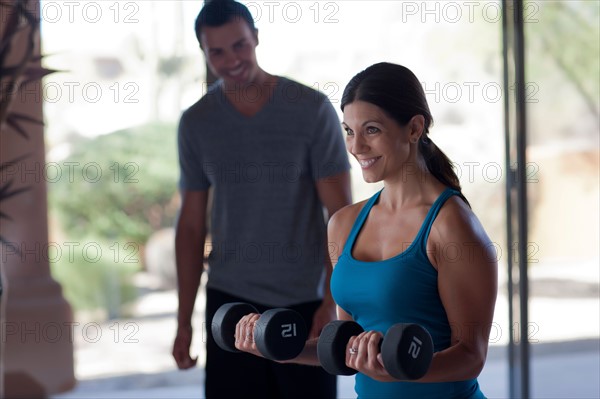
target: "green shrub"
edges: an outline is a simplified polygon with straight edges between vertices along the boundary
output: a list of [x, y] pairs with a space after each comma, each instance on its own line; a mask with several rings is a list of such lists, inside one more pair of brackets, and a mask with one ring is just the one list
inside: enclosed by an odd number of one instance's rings
[[[121, 305], [135, 298], [136, 290], [130, 281], [132, 275], [143, 267], [143, 248], [148, 238], [154, 231], [173, 225], [179, 205], [177, 191], [178, 166], [176, 146], [175, 126], [157, 123], [120, 131], [91, 139], [78, 138], [70, 142], [71, 152], [67, 158], [54, 163], [53, 168], [47, 165], [47, 175], [50, 219], [58, 225], [51, 228], [59, 236], [70, 237], [64, 240], [51, 237], [63, 251], [63, 255], [52, 264], [53, 275], [62, 285], [66, 296], [76, 310], [106, 309], [109, 317], [119, 316]], [[89, 255], [81, 251], [87, 244], [101, 247], [102, 255], [98, 258], [92, 249]], [[64, 242], [77, 242], [72, 259], [68, 259]], [[50, 259], [59, 258], [51, 255]]]
[[[137, 289], [131, 282], [132, 275], [140, 269], [139, 256], [131, 249], [125, 257], [123, 251], [117, 252], [115, 244], [109, 244], [101, 243], [96, 240], [69, 240], [72, 251], [62, 251], [62, 255], [50, 254], [49, 258], [54, 260], [51, 264], [52, 275], [62, 285], [64, 294], [74, 309], [78, 311], [104, 309], [109, 319], [121, 316], [121, 306], [137, 298]], [[84, 252], [81, 248], [87, 246], [93, 249]], [[75, 248], [73, 243], [79, 244]]]
[[72, 152], [67, 158], [57, 163], [62, 171], [61, 179], [49, 180], [49, 203], [51, 212], [55, 212], [66, 235], [74, 237], [89, 236], [112, 241], [145, 243], [152, 232], [161, 228], [173, 225], [178, 207], [176, 195], [178, 172], [175, 125], [151, 124], [109, 134], [92, 139], [80, 139], [72, 144]]

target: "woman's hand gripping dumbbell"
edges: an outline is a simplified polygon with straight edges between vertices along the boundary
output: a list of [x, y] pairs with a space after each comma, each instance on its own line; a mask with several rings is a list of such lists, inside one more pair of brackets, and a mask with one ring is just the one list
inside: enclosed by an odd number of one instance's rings
[[428, 370], [433, 356], [433, 344], [430, 334], [422, 327], [416, 324], [396, 324], [390, 327], [381, 340], [381, 333], [370, 331], [365, 333], [360, 325], [352, 321], [337, 320], [326, 325], [321, 334], [317, 346], [318, 358], [323, 368], [332, 375], [353, 375], [364, 365], [380, 375], [371, 375], [374, 379], [386, 380], [385, 373], [397, 380], [415, 380], [423, 377]]
[[218, 309], [213, 318], [211, 325], [212, 334], [218, 346], [225, 350], [232, 352], [240, 352], [240, 349], [266, 358], [271, 360], [280, 361], [292, 359], [299, 355], [303, 350], [308, 334], [305, 322], [301, 315], [293, 310], [280, 308], [268, 310], [258, 315], [258, 310], [250, 304], [237, 302], [223, 305]]

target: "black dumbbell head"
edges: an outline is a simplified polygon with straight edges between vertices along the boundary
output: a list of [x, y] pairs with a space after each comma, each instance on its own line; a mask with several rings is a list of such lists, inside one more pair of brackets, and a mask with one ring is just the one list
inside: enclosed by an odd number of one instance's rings
[[335, 375], [352, 375], [358, 372], [346, 366], [345, 362], [346, 356], [346, 348], [350, 337], [358, 335], [364, 331], [358, 323], [352, 321], [336, 320], [327, 324], [322, 331], [317, 344], [317, 354], [322, 367], [329, 373]]
[[433, 356], [433, 343], [430, 335], [426, 329], [416, 324], [397, 324], [390, 327], [386, 334], [381, 347], [381, 352], [384, 366], [389, 374], [394, 377], [401, 380], [414, 380], [423, 377], [428, 370]]
[[257, 348], [261, 353], [265, 357], [272, 360], [288, 360], [297, 357], [302, 351], [305, 345], [308, 333], [305, 321], [298, 312], [288, 309], [277, 308], [279, 309], [271, 309], [263, 313], [256, 324], [255, 331], [255, 341]]
[[212, 334], [215, 341], [220, 348], [232, 352], [240, 352], [235, 346], [235, 332], [236, 326], [240, 319], [244, 316], [251, 313], [258, 313], [257, 309], [250, 304], [238, 302], [222, 305], [216, 312], [212, 320], [211, 325]]

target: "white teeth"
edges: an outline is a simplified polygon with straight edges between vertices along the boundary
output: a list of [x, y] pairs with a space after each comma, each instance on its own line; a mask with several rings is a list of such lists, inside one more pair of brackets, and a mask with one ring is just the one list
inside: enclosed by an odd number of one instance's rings
[[229, 73], [231, 74], [229, 75], [236, 76], [242, 73], [243, 69], [243, 67], [240, 67], [234, 70], [231, 70]]
[[362, 168], [367, 168], [369, 167], [376, 162], [379, 158], [379, 157], [375, 158], [361, 160], [358, 160], [358, 161]]

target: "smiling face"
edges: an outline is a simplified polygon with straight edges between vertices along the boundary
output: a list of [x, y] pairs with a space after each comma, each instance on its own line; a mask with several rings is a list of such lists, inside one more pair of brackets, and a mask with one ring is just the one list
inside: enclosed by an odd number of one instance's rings
[[257, 32], [250, 27], [247, 22], [240, 18], [235, 18], [231, 21], [218, 27], [211, 27], [207, 26], [202, 28], [201, 37], [202, 48], [205, 54], [208, 66], [215, 75], [223, 79], [226, 87], [231, 88], [245, 87], [252, 83], [261, 84], [265, 74], [259, 67], [256, 58], [255, 48], [258, 44]]
[[417, 166], [417, 142], [423, 129], [422, 116], [418, 115], [414, 117], [404, 126], [400, 125], [380, 108], [370, 103], [362, 101], [356, 101], [345, 105], [344, 110], [344, 120], [342, 125], [346, 133], [346, 148], [357, 160], [360, 164], [365, 181], [370, 183], [385, 180], [392, 180], [400, 177], [403, 169], [412, 162]]

